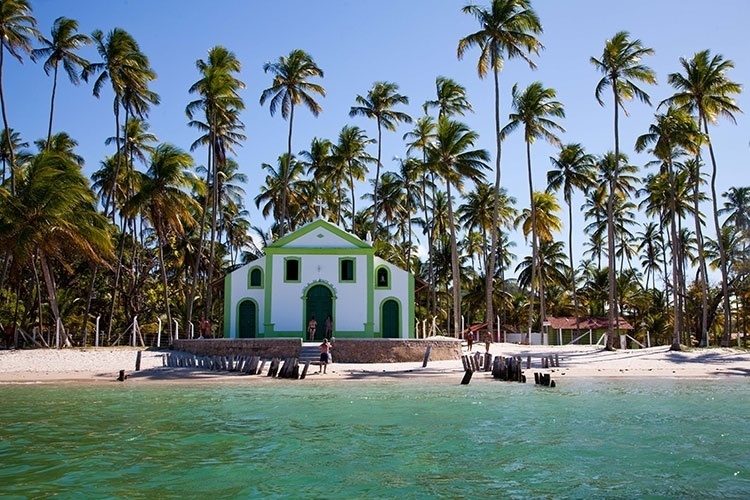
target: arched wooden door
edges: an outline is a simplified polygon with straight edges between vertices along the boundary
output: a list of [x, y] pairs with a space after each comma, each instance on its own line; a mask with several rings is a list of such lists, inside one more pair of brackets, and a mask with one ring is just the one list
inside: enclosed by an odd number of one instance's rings
[[257, 308], [255, 303], [250, 300], [241, 301], [239, 308], [238, 329], [238, 338], [255, 338], [257, 335]]
[[382, 338], [400, 338], [400, 333], [399, 329], [400, 319], [399, 305], [397, 301], [390, 299], [384, 302], [382, 306]]
[[332, 293], [325, 285], [315, 285], [308, 290], [306, 297], [306, 310], [305, 329], [309, 320], [314, 316], [317, 323], [317, 329], [315, 335], [315, 340], [322, 340], [325, 335], [325, 320], [328, 315], [333, 315], [332, 305]]

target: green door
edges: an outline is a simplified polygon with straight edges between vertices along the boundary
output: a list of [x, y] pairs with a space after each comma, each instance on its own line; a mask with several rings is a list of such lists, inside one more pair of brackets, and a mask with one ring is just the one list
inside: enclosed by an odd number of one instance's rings
[[257, 325], [257, 308], [255, 303], [250, 300], [244, 300], [239, 307], [239, 317], [238, 321], [239, 333], [239, 338], [255, 338], [257, 334], [256, 323]]
[[315, 335], [315, 340], [323, 340], [325, 333], [325, 320], [327, 316], [333, 314], [332, 305], [332, 295], [330, 291], [326, 286], [320, 285], [315, 285], [308, 290], [306, 300], [306, 312], [307, 316], [305, 320], [305, 329], [309, 320], [314, 316], [317, 323], [317, 329]]
[[397, 301], [391, 299], [384, 302], [382, 306], [382, 338], [399, 338], [399, 326], [400, 322], [399, 305]]

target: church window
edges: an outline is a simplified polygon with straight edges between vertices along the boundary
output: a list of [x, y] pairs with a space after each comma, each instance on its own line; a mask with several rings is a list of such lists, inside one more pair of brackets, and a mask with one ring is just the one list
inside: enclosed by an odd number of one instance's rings
[[300, 259], [296, 258], [285, 258], [285, 281], [290, 282], [300, 282]]
[[262, 288], [262, 272], [260, 268], [255, 267], [250, 270], [249, 279], [249, 288]]
[[377, 269], [376, 276], [376, 288], [388, 288], [390, 285], [390, 279], [388, 268], [382, 267]]
[[340, 282], [355, 282], [355, 260], [351, 258], [343, 258], [339, 260], [340, 266]]

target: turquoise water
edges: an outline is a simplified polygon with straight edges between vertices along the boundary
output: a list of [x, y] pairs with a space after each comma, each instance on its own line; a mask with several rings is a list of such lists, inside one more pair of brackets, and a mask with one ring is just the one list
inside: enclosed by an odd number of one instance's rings
[[569, 383], [553, 389], [503, 382], [470, 385], [421, 383], [358, 384], [287, 381], [260, 383], [249, 380], [237, 385], [155, 386], [116, 384], [105, 386], [0, 386], [0, 495], [4, 498], [217, 498], [480, 498], [488, 497], [609, 498], [750, 498], [750, 385], [745, 381], [605, 381]]

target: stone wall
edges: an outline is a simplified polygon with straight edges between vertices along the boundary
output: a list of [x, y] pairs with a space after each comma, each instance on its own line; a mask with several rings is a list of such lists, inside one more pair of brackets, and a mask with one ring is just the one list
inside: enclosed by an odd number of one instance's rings
[[423, 339], [335, 339], [332, 346], [332, 354], [334, 362], [349, 363], [371, 363], [412, 362], [423, 361], [427, 347], [431, 346], [430, 360], [458, 360], [461, 356], [461, 341], [457, 339], [440, 337]]
[[[430, 345], [430, 360], [458, 360], [461, 356], [461, 340], [447, 337], [434, 337], [425, 339], [334, 339], [332, 346], [333, 362], [344, 363], [379, 363], [402, 362], [422, 362], [426, 351]], [[174, 342], [174, 349], [191, 353], [201, 356], [255, 355], [267, 358], [299, 357], [303, 341], [298, 338], [265, 338], [263, 339], [181, 339]]]
[[263, 358], [272, 358], [299, 357], [301, 350], [302, 342], [301, 338], [265, 338], [261, 339], [179, 339], [174, 341], [173, 349], [181, 351], [189, 352], [199, 356], [221, 356], [242, 355], [259, 356]]

